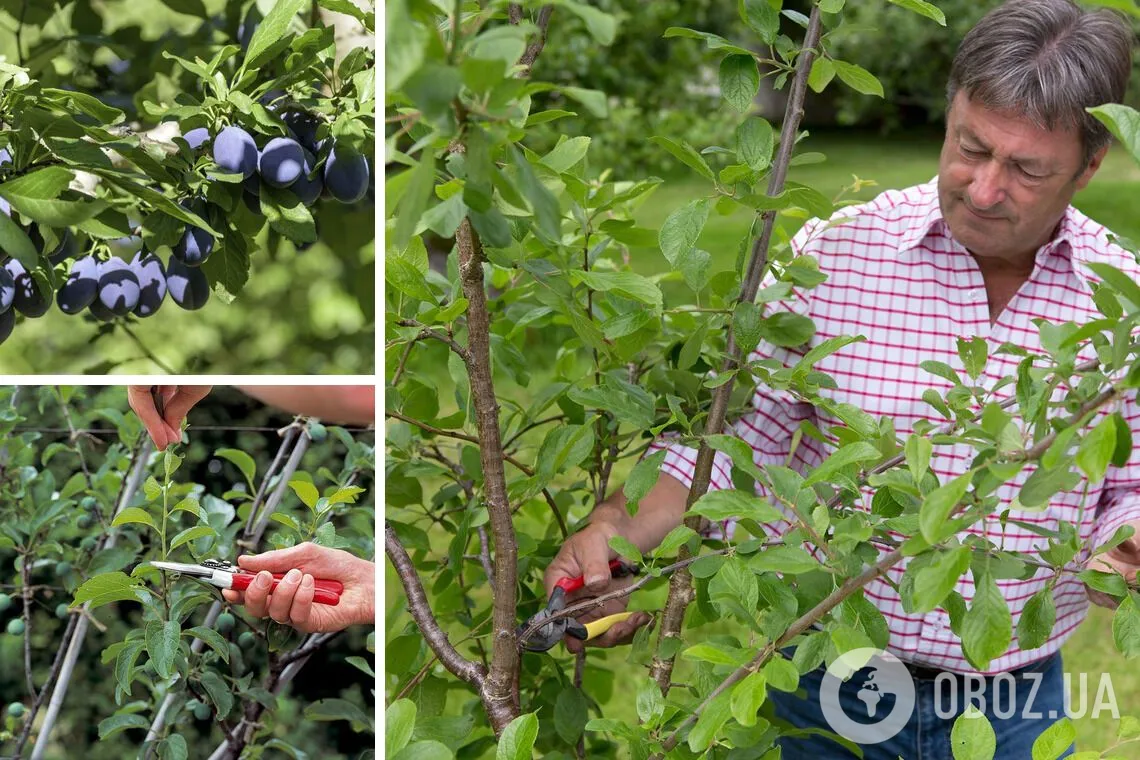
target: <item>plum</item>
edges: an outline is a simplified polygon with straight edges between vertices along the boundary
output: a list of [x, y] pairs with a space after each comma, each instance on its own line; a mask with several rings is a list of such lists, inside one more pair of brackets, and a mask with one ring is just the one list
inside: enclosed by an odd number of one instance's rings
[[89, 256], [76, 260], [73, 264], [68, 278], [58, 291], [56, 299], [61, 311], [70, 315], [78, 314], [94, 302], [98, 292], [98, 285], [99, 265], [95, 258]]
[[9, 634], [16, 636], [22, 635], [25, 630], [25, 625], [24, 621], [18, 618], [14, 618], [8, 622], [6, 629]]
[[45, 247], [45, 240], [38, 225], [31, 227], [28, 231], [28, 237], [38, 251], [45, 254], [53, 265], [58, 264], [69, 258], [74, 257], [78, 251], [78, 243], [69, 228], [64, 228], [59, 238], [59, 242], [55, 249], [48, 253]]
[[197, 267], [205, 262], [212, 253], [214, 246], [214, 238], [206, 231], [198, 227], [188, 226], [181, 238], [172, 250], [173, 256], [186, 265]]
[[260, 195], [260, 179], [256, 174], [243, 181], [243, 200], [250, 211], [257, 215], [262, 215], [259, 197]]
[[258, 102], [268, 110], [275, 112], [283, 105], [279, 101], [287, 95], [286, 91], [281, 89], [270, 89], [258, 98]]
[[258, 169], [262, 180], [278, 188], [289, 187], [302, 175], [305, 158], [303, 149], [299, 142], [290, 138], [279, 137], [269, 141], [260, 153]]
[[14, 702], [7, 706], [7, 714], [14, 719], [19, 719], [24, 716], [26, 709], [22, 703]]
[[220, 168], [229, 173], [239, 173], [248, 178], [256, 171], [258, 163], [258, 151], [253, 138], [250, 134], [240, 127], [231, 125], [222, 130], [213, 141], [213, 155], [215, 162]]
[[8, 312], [11, 308], [14, 302], [16, 291], [16, 286], [14, 278], [10, 270], [6, 268], [0, 268], [0, 312]]
[[192, 151], [196, 151], [206, 142], [210, 139], [209, 131], [204, 127], [199, 127], [186, 132], [183, 137], [189, 145]]
[[138, 277], [128, 263], [119, 258], [112, 258], [100, 265], [99, 278], [98, 303], [115, 316], [124, 316], [132, 311], [138, 303], [141, 289]]
[[291, 190], [306, 207], [310, 207], [314, 205], [320, 196], [324, 186], [323, 182], [319, 173], [311, 179], [308, 178], [316, 164], [316, 157], [306, 150], [302, 174], [293, 185]]
[[343, 203], [353, 203], [361, 199], [367, 193], [370, 176], [370, 168], [367, 158], [346, 145], [338, 144], [335, 140], [326, 163], [324, 171], [324, 183], [332, 197]]
[[2, 212], [7, 216], [11, 217], [11, 207], [9, 203], [6, 199], [0, 197], [0, 212]]
[[281, 118], [295, 138], [302, 146], [311, 151], [316, 149], [316, 134], [321, 122], [320, 118], [306, 111], [300, 110], [291, 110], [282, 114]]
[[51, 299], [50, 291], [39, 283], [24, 267], [17, 259], [11, 259], [4, 267], [13, 277], [15, 285], [15, 294], [13, 305], [24, 316], [35, 318], [42, 316], [50, 309]]
[[172, 257], [167, 268], [167, 286], [171, 299], [182, 308], [186, 310], [196, 310], [205, 305], [209, 297], [209, 285], [205, 275], [199, 268], [187, 266], [177, 259]]
[[9, 150], [6, 146], [5, 148], [0, 149], [0, 166], [6, 165], [12, 163], [12, 158]]
[[136, 316], [144, 318], [151, 316], [159, 309], [165, 299], [167, 292], [166, 272], [160, 259], [151, 253], [144, 250], [139, 252], [130, 263], [131, 268], [138, 278], [140, 286], [140, 293], [138, 302], [133, 311]]
[[116, 315], [102, 303], [97, 297], [91, 304], [88, 309], [89, 313], [98, 320], [105, 322], [109, 322], [113, 320]]

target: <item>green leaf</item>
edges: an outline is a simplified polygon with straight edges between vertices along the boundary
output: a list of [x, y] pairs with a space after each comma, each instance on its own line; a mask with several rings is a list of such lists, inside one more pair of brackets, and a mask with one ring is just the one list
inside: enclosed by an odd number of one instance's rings
[[936, 6], [924, 0], [888, 0], [892, 3], [933, 20], [941, 26], [946, 27], [946, 21], [944, 13]]
[[613, 43], [617, 28], [617, 21], [614, 16], [587, 4], [573, 0], [556, 0], [555, 4], [566, 9], [581, 19], [585, 23], [589, 33], [599, 45], [608, 46]]
[[233, 694], [227, 684], [217, 672], [210, 670], [206, 670], [201, 675], [199, 680], [208, 697], [217, 710], [219, 718], [227, 716], [233, 707]]
[[1060, 465], [1051, 469], [1039, 467], [1028, 477], [1019, 492], [1018, 499], [1024, 508], [1045, 507], [1052, 496], [1060, 491], [1074, 488], [1080, 480], [1080, 476], [1068, 468], [1071, 460], [1067, 460]]
[[753, 55], [752, 51], [734, 44], [716, 34], [680, 27], [668, 27], [662, 36], [666, 38], [680, 37], [703, 40], [710, 50], [723, 50], [728, 53], [734, 53], [744, 55]]
[[541, 182], [523, 153], [513, 145], [508, 149], [516, 171], [519, 187], [531, 206], [535, 217], [535, 229], [550, 241], [558, 241], [561, 236], [561, 213], [558, 201], [552, 192]]
[[320, 497], [319, 493], [313, 484], [308, 480], [300, 478], [294, 478], [288, 482], [289, 486], [303, 503], [313, 511]]
[[384, 755], [392, 760], [453, 760], [455, 755], [448, 746], [439, 741], [429, 739], [416, 741], [410, 744], [394, 755]]
[[752, 672], [742, 680], [733, 688], [730, 706], [732, 715], [742, 726], [755, 726], [758, 711], [766, 697], [767, 684], [765, 676], [760, 672]]
[[913, 600], [916, 611], [920, 613], [926, 613], [939, 606], [955, 587], [970, 565], [971, 553], [969, 547], [961, 546], [945, 552], [940, 552], [930, 564], [922, 568], [915, 574], [913, 588]]
[[657, 547], [650, 554], [654, 558], [671, 556], [670, 555], [691, 539], [698, 534], [690, 528], [684, 525], [680, 525], [671, 530]]
[[146, 650], [157, 673], [163, 679], [170, 678], [173, 673], [175, 657], [178, 652], [181, 629], [178, 621], [150, 621], [147, 625], [145, 631]]
[[187, 760], [188, 754], [188, 750], [185, 738], [179, 734], [170, 734], [158, 744], [158, 755], [161, 760]]
[[254, 480], [256, 469], [256, 465], [252, 457], [243, 451], [237, 449], [227, 448], [216, 450], [215, 455], [233, 463], [245, 477], [247, 483], [252, 490], [256, 490], [254, 486]]
[[832, 60], [837, 75], [843, 82], [853, 89], [863, 94], [875, 95], [883, 98], [884, 92], [882, 86], [878, 79], [858, 65], [838, 60]]
[[294, 17], [308, 4], [306, 0], [277, 0], [276, 4], [265, 16], [254, 32], [247, 49], [242, 66], [247, 69], [257, 68], [270, 60], [278, 42], [285, 38]]
[[963, 650], [970, 662], [979, 670], [986, 669], [991, 661], [1006, 652], [1012, 639], [1012, 617], [1007, 603], [992, 576], [986, 575], [975, 579], [975, 596], [963, 619], [961, 635]]
[[733, 314], [733, 331], [737, 346], [747, 357], [758, 345], [762, 335], [761, 324], [762, 320], [762, 311], [759, 306], [751, 302], [743, 301], [738, 304]]
[[702, 516], [714, 522], [730, 519], [752, 519], [760, 523], [770, 522], [781, 519], [783, 515], [773, 506], [754, 494], [738, 490], [729, 489], [706, 492], [690, 509], [688, 513]]
[[951, 747], [954, 760], [993, 760], [996, 750], [996, 734], [987, 717], [971, 702], [965, 710], [954, 722], [951, 732]]
[[574, 137], [564, 141], [540, 159], [540, 164], [560, 174], [568, 171], [582, 160], [586, 155], [591, 141], [590, 137]]
[[739, 112], [745, 113], [750, 110], [759, 88], [760, 79], [756, 61], [752, 56], [731, 54], [722, 59], [719, 69], [719, 80], [721, 95], [727, 103]]
[[770, 123], [761, 117], [754, 117], [745, 120], [736, 129], [737, 146], [736, 151], [738, 159], [755, 171], [762, 171], [768, 168], [771, 162], [774, 146], [774, 130]]
[[554, 706], [554, 720], [555, 730], [559, 737], [568, 745], [574, 744], [582, 734], [588, 718], [588, 702], [581, 690], [572, 686], [567, 686], [559, 693]]
[[172, 541], [170, 547], [171, 551], [189, 542], [208, 536], [217, 536], [216, 530], [208, 525], [198, 525], [186, 529], [178, 533]]
[[662, 252], [671, 267], [676, 268], [678, 261], [682, 255], [694, 247], [707, 221], [711, 202], [705, 197], [690, 202], [672, 212], [660, 228], [658, 240]]
[[792, 348], [800, 346], [808, 342], [814, 335], [816, 331], [816, 326], [810, 318], [789, 312], [776, 312], [763, 320], [761, 325], [764, 339], [776, 346]]
[[662, 449], [641, 459], [634, 467], [623, 486], [623, 492], [627, 502], [627, 509], [638, 504], [643, 497], [649, 492], [659, 479], [661, 467], [667, 454], [666, 450]]
[[23, 265], [26, 270], [31, 271], [39, 265], [39, 254], [24, 229], [7, 214], [0, 214], [0, 249], [8, 253]]
[[496, 751], [495, 760], [531, 760], [534, 744], [537, 737], [539, 725], [537, 713], [529, 713], [520, 716], [511, 721], [503, 730], [500, 736]]
[[701, 753], [709, 748], [726, 721], [732, 716], [731, 705], [731, 692], [725, 691], [709, 702], [695, 724], [690, 731], [687, 739], [689, 747], [693, 752]]
[[307, 706], [303, 713], [305, 718], [315, 721], [332, 721], [343, 720], [348, 721], [356, 732], [360, 732], [366, 729], [371, 732], [373, 728], [373, 719], [358, 706], [344, 699], [332, 698], [325, 698], [317, 701]]
[[1035, 740], [1032, 747], [1032, 760], [1057, 760], [1075, 741], [1077, 736], [1075, 727], [1069, 717], [1063, 716], [1058, 720], [1047, 727]]
[[824, 482], [843, 469], [852, 465], [877, 460], [881, 457], [881, 453], [877, 447], [867, 441], [858, 441], [843, 446], [830, 456], [805, 479], [805, 485], [809, 486], [818, 482]]
[[229, 645], [225, 638], [216, 630], [202, 626], [196, 626], [182, 632], [183, 635], [202, 640], [207, 645], [220, 656], [223, 661], [229, 663]]
[[150, 721], [140, 714], [118, 714], [110, 716], [99, 723], [98, 730], [100, 740], [105, 740], [126, 729], [133, 728], [147, 730], [150, 725]]
[[665, 701], [660, 688], [653, 678], [642, 678], [637, 692], [636, 703], [636, 709], [639, 720], [643, 723], [652, 723], [661, 717], [665, 708]]
[[1129, 593], [1122, 601], [1114, 615], [1112, 625], [1113, 638], [1117, 649], [1127, 658], [1131, 659], [1140, 655], [1140, 611], [1135, 603], [1136, 595]]
[[975, 336], [967, 340], [961, 337], [957, 338], [957, 348], [959, 356], [963, 363], [965, 370], [972, 380], [976, 382], [984, 370], [988, 357], [988, 345], [985, 339], [979, 336]]
[[835, 75], [835, 67], [830, 59], [822, 57], [818, 57], [813, 62], [811, 70], [809, 74], [808, 83], [809, 87], [816, 93], [821, 93], [833, 79]]
[[415, 168], [411, 170], [411, 176], [404, 191], [395, 208], [396, 223], [392, 243], [397, 250], [403, 250], [408, 247], [412, 235], [430, 200], [435, 182], [435, 154], [429, 149], [425, 149]]
[[740, 14], [742, 19], [760, 38], [765, 44], [770, 45], [774, 44], [778, 35], [780, 23], [779, 12], [766, 0], [741, 0], [740, 7]]
[[112, 522], [112, 526], [115, 527], [127, 524], [144, 524], [151, 528], [157, 532], [159, 529], [153, 518], [146, 512], [142, 509], [137, 507], [128, 507], [117, 514]]
[[630, 560], [637, 564], [642, 564], [643, 560], [640, 550], [631, 542], [627, 539], [619, 535], [615, 535], [610, 538], [607, 545], [620, 556]]
[[584, 88], [564, 86], [560, 88], [561, 92], [585, 106], [592, 115], [600, 119], [606, 118], [608, 113], [607, 95], [602, 91]]
[[628, 423], [642, 429], [650, 427], [654, 420], [654, 406], [653, 397], [642, 387], [605, 374], [602, 386], [582, 388], [576, 386], [569, 389], [567, 396], [584, 407], [601, 409], [610, 412], [620, 421]]
[[28, 200], [50, 200], [58, 198], [68, 188], [70, 183], [74, 178], [74, 172], [59, 166], [50, 166], [37, 169], [0, 185], [0, 196], [10, 201], [15, 199]]
[[748, 564], [751, 570], [757, 573], [769, 571], [790, 574], [801, 574], [820, 570], [820, 564], [807, 551], [798, 546], [776, 546], [766, 547], [749, 558]]
[[693, 147], [683, 140], [678, 142], [662, 136], [652, 136], [649, 141], [662, 147], [679, 160], [702, 176], [711, 181], [715, 182], [715, 176], [705, 160]]
[[660, 288], [646, 277], [632, 272], [608, 272], [572, 270], [570, 276], [572, 280], [586, 284], [589, 288], [599, 291], [613, 291], [618, 294], [652, 306], [657, 310], [662, 308], [663, 298]]
[[1116, 416], [1108, 416], [1083, 438], [1075, 458], [1075, 463], [1087, 477], [1090, 484], [1098, 483], [1103, 479], [1117, 447]]
[[[1132, 302], [1134, 308], [1140, 308], [1140, 286], [1129, 276], [1120, 270], [1108, 264], [1100, 263], [1088, 263], [1084, 265], [1091, 270], [1105, 283], [1122, 296]], [[4, 186], [0, 186], [1, 192]]]
[[1037, 592], [1027, 601], [1019, 619], [1017, 630], [1018, 647], [1022, 650], [1031, 650], [1041, 647], [1048, 639], [1052, 631], [1056, 618], [1056, 610], [1051, 588], [1046, 588]]
[[920, 508], [919, 525], [923, 537], [932, 544], [941, 540], [948, 529], [947, 523], [951, 514], [966, 495], [972, 476], [969, 472], [956, 478], [927, 494]]
[[948, 380], [955, 385], [962, 385], [961, 378], [954, 369], [947, 364], [943, 362], [932, 360], [921, 361], [919, 366], [923, 369], [930, 373]]
[[908, 468], [916, 485], [921, 482], [929, 466], [933, 446], [930, 440], [922, 436], [916, 435], [910, 435], [905, 445], [905, 455]]
[[1110, 103], [1087, 109], [1093, 116], [1104, 124], [1136, 160], [1140, 160], [1140, 112], [1125, 105]]

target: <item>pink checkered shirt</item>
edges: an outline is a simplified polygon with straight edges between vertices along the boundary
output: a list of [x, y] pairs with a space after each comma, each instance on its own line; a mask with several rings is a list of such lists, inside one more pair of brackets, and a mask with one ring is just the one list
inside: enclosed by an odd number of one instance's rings
[[[812, 344], [840, 335], [862, 335], [867, 340], [851, 344], [815, 365], [835, 379], [838, 389], [822, 391], [838, 402], [852, 403], [874, 417], [892, 417], [899, 437], [906, 438], [920, 418], [943, 424], [946, 420], [920, 398], [928, 387], [944, 393], [952, 384], [918, 367], [921, 360], [942, 360], [967, 378], [957, 352], [957, 337], [981, 336], [987, 341], [991, 358], [979, 383], [988, 388], [1015, 372], [1020, 356], [993, 353], [1005, 341], [1041, 354], [1036, 318], [1080, 324], [1103, 316], [1095, 309], [1088, 282], [1097, 280], [1084, 263], [1107, 262], [1140, 280], [1140, 267], [1129, 253], [1109, 242], [1105, 228], [1069, 206], [1053, 239], [1037, 252], [1034, 271], [992, 326], [981, 271], [966, 250], [950, 236], [938, 203], [936, 180], [903, 190], [888, 190], [869, 202], [839, 210], [834, 217], [851, 217], [846, 223], [829, 227], [819, 219], [808, 221], [791, 242], [794, 252], [815, 256], [828, 281], [774, 307], [809, 316], [818, 328]], [[1065, 572], [1053, 590], [1058, 615], [1052, 635], [1042, 647], [1029, 650], [1018, 648], [1016, 624], [1027, 600], [1046, 585], [1050, 572], [1043, 568], [1031, 580], [997, 580], [1013, 616], [1014, 636], [1009, 649], [981, 672], [968, 663], [943, 607], [924, 615], [906, 613], [893, 587], [879, 578], [866, 585], [865, 594], [884, 615], [890, 629], [889, 651], [905, 661], [955, 672], [991, 674], [1015, 669], [1055, 653], [1086, 617], [1089, 604], [1083, 582]], [[1058, 493], [1043, 510], [1012, 510], [1009, 516], [1055, 531], [1060, 520], [1078, 524], [1081, 538], [1103, 543], [1124, 522], [1140, 519], [1140, 455], [1135, 452], [1125, 467], [1110, 467], [1103, 483], [1089, 484], [1085, 513], [1080, 515], [1084, 477], [1073, 490]], [[761, 385], [752, 397], [754, 410], [732, 422], [731, 431], [751, 446], [757, 466], [786, 464], [794, 430], [807, 419], [823, 430], [844, 423], [785, 394]], [[997, 490], [1002, 502], [994, 516], [968, 529], [1004, 549], [1032, 553], [1047, 546], [1047, 539], [1009, 523], [1004, 531], [995, 515], [1009, 506], [1033, 467]], [[696, 450], [670, 441], [666, 432], [646, 452], [668, 448], [662, 471], [691, 486]], [[935, 447], [931, 465], [943, 484], [966, 471], [975, 452], [965, 444]], [[789, 465], [805, 475], [825, 459], [832, 449], [805, 435]], [[710, 490], [733, 488], [729, 455], [716, 452]], [[774, 357], [791, 366], [803, 353], [762, 343], [751, 358]], [[1134, 392], [1106, 412], [1120, 410], [1135, 431], [1140, 417]], [[975, 590], [971, 572], [955, 586], [969, 605]], [[792, 523], [784, 519], [764, 526], [774, 536], [788, 532]], [[887, 572], [895, 585], [902, 579], [908, 557]], [[1015, 393], [1011, 383], [993, 397], [999, 401]], [[822, 561], [825, 555], [809, 543], [804, 546]], [[1087, 345], [1078, 361], [1095, 358]], [[862, 509], [870, 510], [870, 493], [865, 491]], [[1090, 556], [1086, 550], [1074, 560], [1081, 564]]]

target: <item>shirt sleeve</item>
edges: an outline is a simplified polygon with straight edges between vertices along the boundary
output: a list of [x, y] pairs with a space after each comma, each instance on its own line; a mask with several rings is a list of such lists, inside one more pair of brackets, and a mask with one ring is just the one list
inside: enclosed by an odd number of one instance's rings
[[[1106, 472], [1103, 490], [1097, 507], [1092, 549], [1108, 540], [1119, 527], [1128, 522], [1140, 520], [1140, 447], [1134, 445], [1129, 461], [1121, 467], [1109, 466]], [[1140, 425], [1140, 405], [1137, 400], [1137, 392], [1132, 388], [1124, 397], [1119, 410], [1127, 423], [1130, 431], [1135, 431]]]
[[[727, 422], [724, 432], [738, 437], [748, 443], [753, 452], [753, 460], [757, 466], [784, 464], [790, 453], [792, 437], [800, 422], [812, 416], [813, 410], [810, 404], [796, 400], [789, 392], [775, 390], [760, 382], [754, 389], [750, 411], [734, 421]], [[666, 450], [661, 470], [691, 488], [696, 469], [697, 448], [678, 443], [679, 433], [666, 431], [652, 442], [643, 456]], [[762, 340], [750, 356], [750, 360], [775, 359], [787, 367], [797, 363], [809, 346], [793, 349], [781, 347]], [[810, 317], [810, 290], [795, 288], [790, 298], [769, 304], [764, 316], [783, 311]], [[731, 476], [732, 462], [729, 454], [715, 450], [708, 491], [730, 489], [734, 487]], [[812, 253], [810, 243], [816, 230], [825, 227], [823, 220], [813, 219], [806, 223], [790, 242], [794, 254]], [[731, 536], [735, 521], [726, 521], [706, 529], [705, 535], [714, 538]], [[761, 289], [776, 284], [775, 276], [770, 273], [762, 283]], [[756, 484], [760, 496], [768, 495], [762, 485]]]

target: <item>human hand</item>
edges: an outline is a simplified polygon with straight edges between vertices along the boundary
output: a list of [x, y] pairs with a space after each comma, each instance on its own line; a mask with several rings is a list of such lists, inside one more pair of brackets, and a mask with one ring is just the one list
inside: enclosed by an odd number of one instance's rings
[[[230, 603], [242, 604], [253, 617], [269, 617], [278, 622], [290, 625], [306, 633], [339, 631], [354, 624], [375, 622], [374, 592], [375, 588], [375, 564], [342, 550], [329, 548], [306, 542], [290, 548], [237, 557], [241, 570], [256, 572], [258, 576], [245, 591], [223, 590], [223, 594]], [[344, 589], [338, 605], [332, 606], [314, 602], [314, 577], [342, 582]], [[271, 594], [272, 573], [287, 573]]]
[[[630, 577], [613, 578], [608, 563], [618, 555], [608, 546], [609, 538], [621, 534], [619, 525], [605, 519], [594, 519], [587, 527], [567, 539], [544, 573], [544, 586], [548, 599], [560, 579], [584, 576], [585, 586], [566, 595], [567, 604], [595, 597], [627, 587], [638, 580]], [[567, 635], [562, 638], [567, 651], [579, 653], [585, 645], [608, 647], [631, 643], [637, 629], [653, 621], [653, 616], [646, 612], [636, 612], [628, 619], [616, 624], [603, 634], [586, 643]], [[600, 618], [625, 611], [628, 605], [628, 596], [608, 601], [597, 607], [576, 617], [583, 624]]]
[[[182, 437], [181, 426], [188, 412], [210, 392], [212, 386], [185, 386], [171, 385], [159, 386], [128, 386], [128, 397], [129, 405], [142, 422], [154, 442], [157, 450], [162, 451], [171, 445], [179, 443]], [[157, 389], [164, 405], [163, 414], [160, 414], [151, 391], [152, 387]]]
[[[1140, 567], [1140, 521], [1131, 523], [1136, 530], [1135, 534], [1115, 547], [1091, 559], [1086, 566], [1089, 569], [1122, 574], [1129, 585], [1134, 586], [1137, 582], [1137, 572]], [[1115, 610], [1120, 604], [1119, 600], [1108, 594], [1094, 589], [1086, 585], [1086, 590], [1089, 600], [1096, 605]]]

